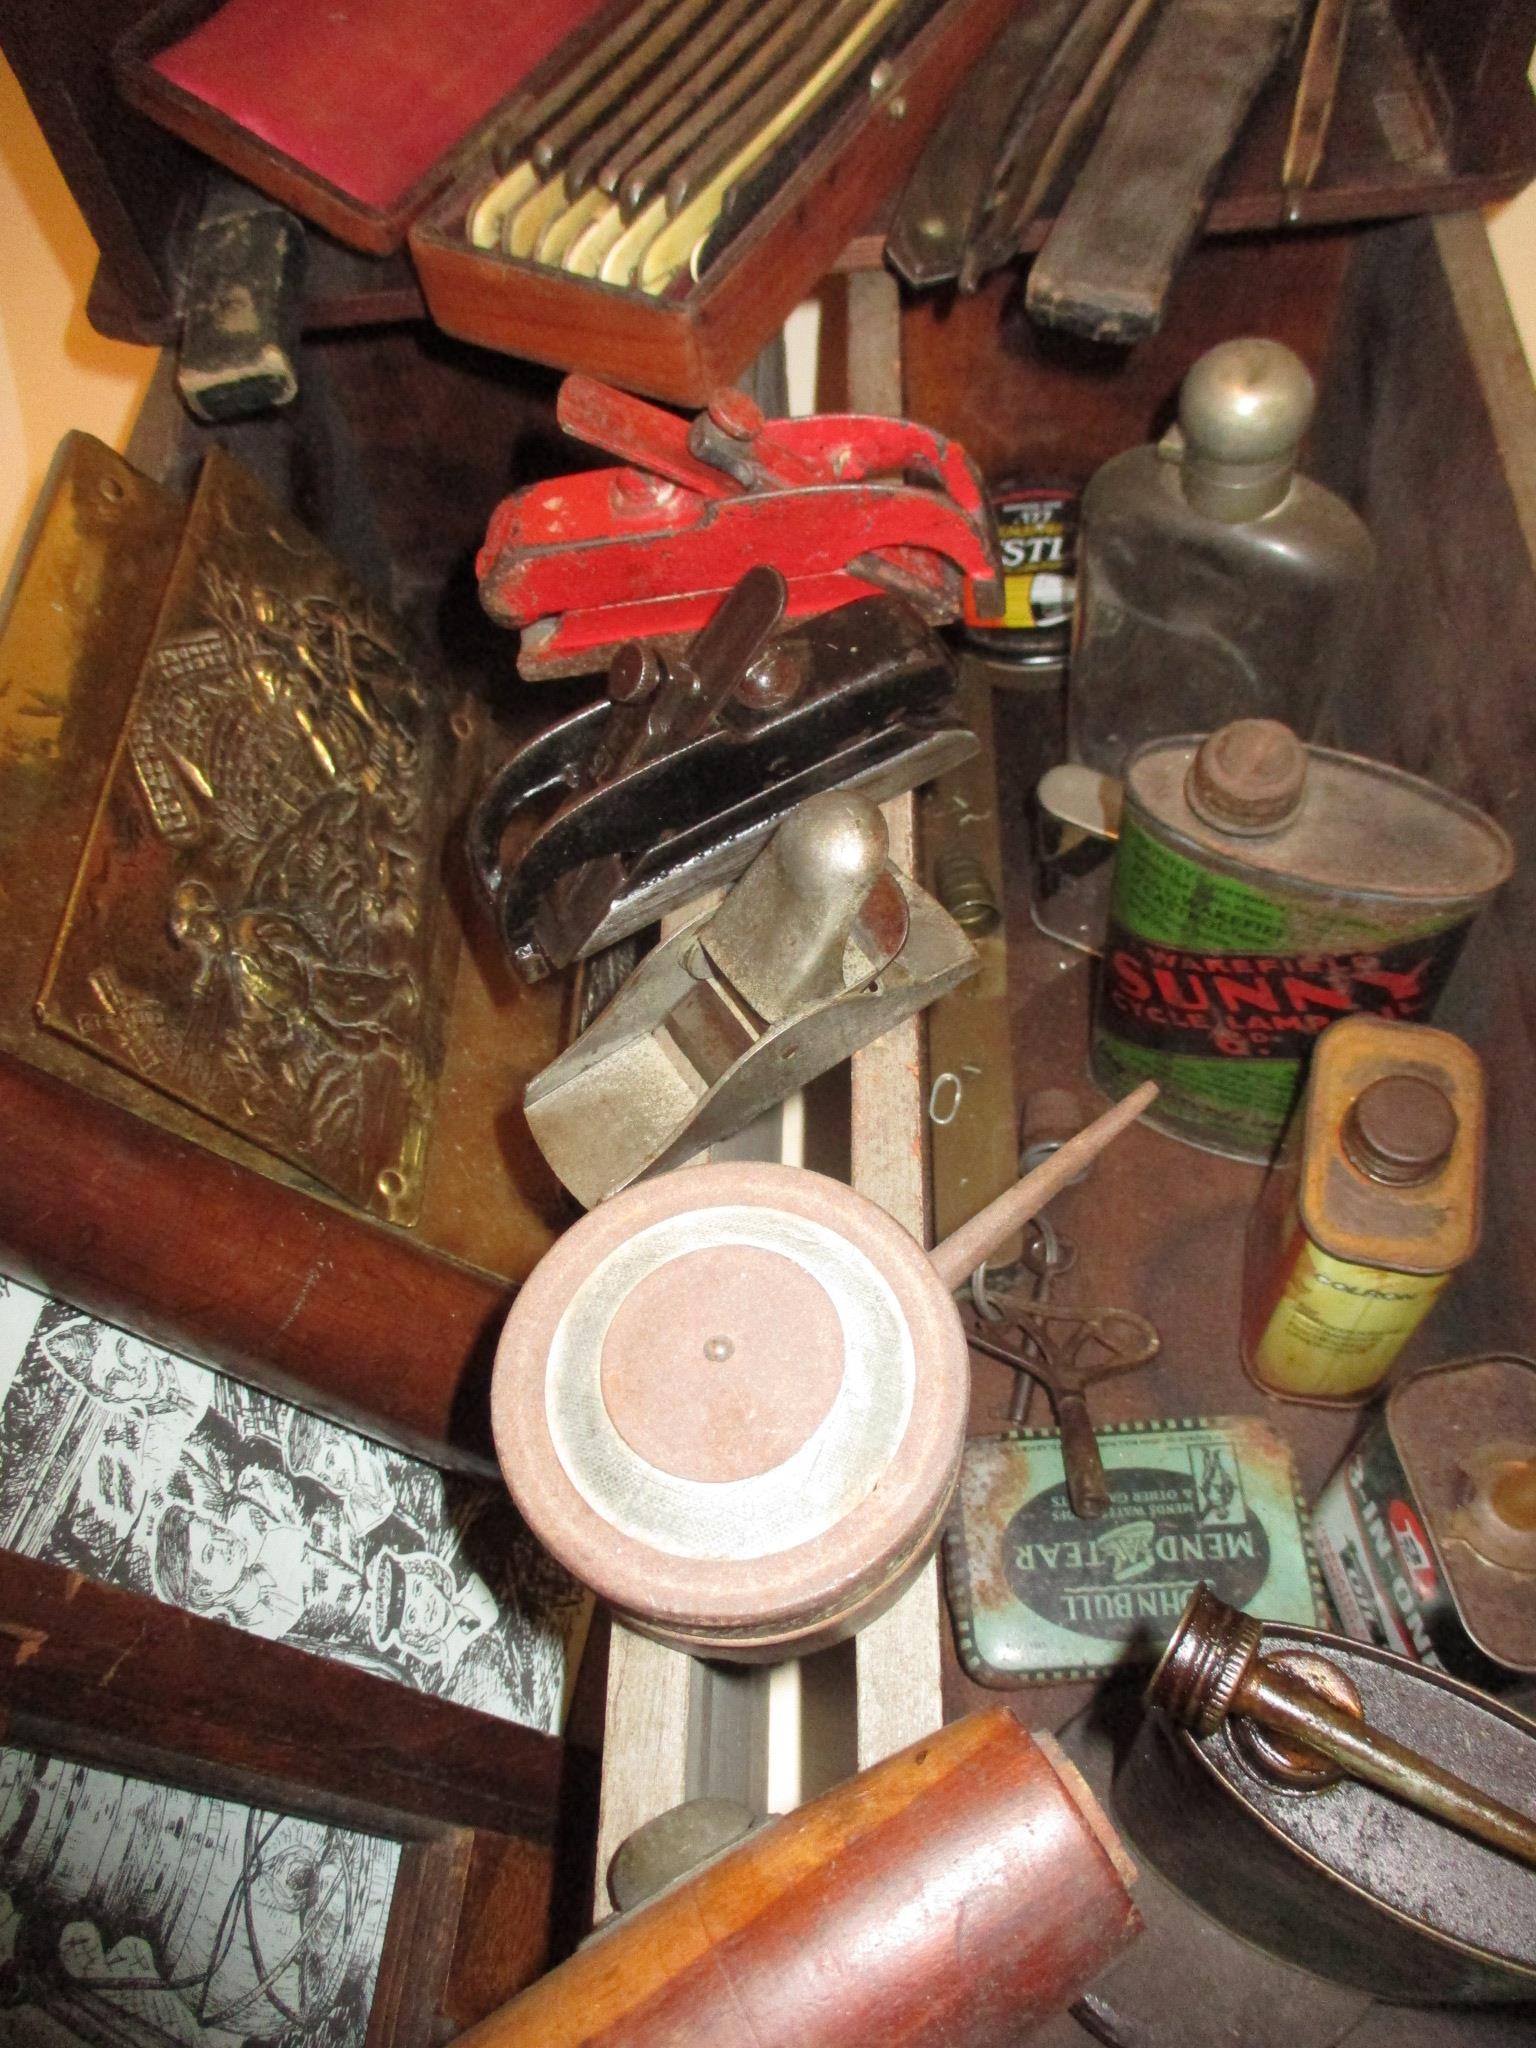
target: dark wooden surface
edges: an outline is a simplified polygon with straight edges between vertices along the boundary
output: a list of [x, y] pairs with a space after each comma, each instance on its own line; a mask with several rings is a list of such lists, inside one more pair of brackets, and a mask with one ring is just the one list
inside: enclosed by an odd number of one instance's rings
[[[1166, 334], [1094, 376], [1091, 350], [1077, 379], [1038, 336], [1009, 326], [988, 378], [964, 307], [950, 310], [962, 348], [946, 358], [934, 309], [909, 311], [909, 404], [917, 415], [975, 438], [990, 473], [1078, 481], [1105, 453], [1161, 430], [1190, 356], [1227, 333], [1273, 333], [1295, 345], [1319, 375], [1320, 399], [1306, 466], [1363, 512], [1383, 560], [1375, 659], [1334, 705], [1328, 738], [1405, 765], [1490, 808], [1517, 841], [1517, 874], [1471, 939], [1439, 1019], [1468, 1037], [1487, 1062], [1492, 1110], [1483, 1248], [1412, 1341], [1401, 1370], [1490, 1348], [1530, 1352], [1536, 1276], [1536, 1231], [1525, 1189], [1536, 1142], [1536, 1008], [1530, 935], [1536, 915], [1536, 808], [1529, 802], [1536, 724], [1529, 683], [1536, 620], [1536, 395], [1477, 219], [1386, 226], [1346, 238], [1208, 245], [1196, 254]], [[1152, 1368], [1096, 1391], [1090, 1404], [1107, 1421], [1175, 1414], [1260, 1413], [1291, 1442], [1305, 1498], [1313, 1500], [1360, 1426], [1358, 1416], [1268, 1399], [1242, 1373], [1237, 1346], [1244, 1231], [1260, 1173], [1137, 1129], [1051, 1208], [1079, 1255], [1056, 1298], [1137, 1309], [1162, 1330], [1164, 1350]], [[1025, 796], [1041, 766], [1060, 755], [1059, 721], [1050, 703], [1001, 693], [996, 700], [1002, 822], [1009, 870], [1010, 991], [1018, 1098], [1043, 1085], [1070, 1087], [1090, 1109], [1097, 1101], [1085, 1064], [1092, 967], [1036, 933], [1027, 916]], [[1531, 2037], [1532, 2016], [1376, 2007], [1349, 2033], [1350, 2048], [1508, 2048]], [[944, 1702], [951, 1717], [1003, 1696], [1029, 1726], [1061, 1726], [1090, 1701], [1088, 1685], [1031, 1686], [1002, 1696], [973, 1684], [955, 1659], [946, 1621]], [[976, 1357], [971, 1429], [1000, 1427], [1014, 1379], [1006, 1368]], [[1052, 2048], [1087, 2038], [1065, 2017], [1038, 2036]], [[1039, 1394], [1029, 1420], [1048, 1421]]]

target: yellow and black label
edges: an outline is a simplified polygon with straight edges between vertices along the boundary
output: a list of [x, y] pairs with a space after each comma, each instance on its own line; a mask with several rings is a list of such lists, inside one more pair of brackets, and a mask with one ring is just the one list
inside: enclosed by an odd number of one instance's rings
[[1055, 487], [1000, 492], [993, 500], [1004, 578], [1005, 605], [1002, 614], [983, 614], [977, 607], [973, 589], [968, 584], [964, 598], [964, 623], [993, 633], [1064, 634], [1072, 617], [1078, 503], [1076, 494]]
[[1424, 1275], [1358, 1265], [1331, 1256], [1303, 1234], [1283, 1291], [1254, 1350], [1252, 1369], [1261, 1383], [1280, 1394], [1327, 1400], [1363, 1394], [1381, 1381], [1450, 1278], [1446, 1273]]

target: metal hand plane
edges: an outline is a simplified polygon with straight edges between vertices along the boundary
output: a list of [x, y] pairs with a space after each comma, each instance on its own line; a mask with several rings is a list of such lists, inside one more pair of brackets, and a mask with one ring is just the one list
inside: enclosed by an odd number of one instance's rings
[[881, 589], [905, 597], [932, 624], [958, 618], [966, 578], [986, 612], [1002, 610], [1001, 570], [991, 509], [980, 476], [963, 448], [932, 430], [901, 419], [849, 415], [767, 420], [750, 399], [731, 389], [691, 422], [578, 374], [561, 386], [556, 415], [567, 434], [620, 455], [630, 467], [593, 470], [530, 486], [505, 499], [494, 512], [476, 566], [483, 606], [495, 621], [523, 629], [517, 667], [527, 680], [598, 671], [625, 640], [641, 640], [666, 653], [702, 628], [749, 565], [770, 564], [786, 579], [788, 618], [801, 620]]
[[742, 1128], [762, 1112], [961, 982], [980, 962], [949, 914], [888, 862], [886, 824], [872, 801], [850, 792], [825, 792], [799, 805], [716, 909], [706, 911], [648, 954], [593, 1025], [527, 1087], [524, 1106], [532, 1134], [556, 1174], [586, 1207]]
[[666, 911], [738, 876], [794, 807], [817, 791], [850, 786], [879, 802], [923, 782], [976, 752], [976, 741], [949, 708], [955, 673], [945, 648], [911, 608], [892, 596], [872, 596], [781, 631], [786, 586], [776, 570], [757, 567], [744, 577], [683, 657], [664, 660], [644, 642], [622, 646], [611, 663], [607, 697], [557, 723], [513, 755], [488, 783], [468, 824], [470, 863], [518, 972], [531, 983], [658, 920]]

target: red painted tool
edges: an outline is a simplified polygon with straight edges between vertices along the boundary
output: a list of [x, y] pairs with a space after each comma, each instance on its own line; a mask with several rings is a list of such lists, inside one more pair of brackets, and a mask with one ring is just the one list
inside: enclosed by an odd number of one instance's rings
[[975, 465], [959, 445], [913, 422], [872, 416], [828, 415], [769, 421], [744, 394], [727, 390], [691, 422], [583, 376], [571, 375], [561, 387], [557, 416], [566, 433], [624, 457], [627, 467], [598, 469], [530, 486], [498, 505], [477, 562], [482, 601], [493, 619], [524, 629], [518, 667], [528, 680], [597, 670], [626, 639], [679, 645], [700, 630], [748, 568], [766, 563], [780, 570], [788, 587], [787, 618], [805, 618], [880, 590], [903, 595], [932, 624], [957, 618], [966, 579], [980, 604], [1002, 610], [999, 556], [990, 507]]

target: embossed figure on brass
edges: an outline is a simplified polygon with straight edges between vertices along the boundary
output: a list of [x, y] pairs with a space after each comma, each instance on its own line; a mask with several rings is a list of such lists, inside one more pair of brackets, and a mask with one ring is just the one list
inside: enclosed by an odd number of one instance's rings
[[414, 671], [396, 632], [364, 592], [226, 456], [209, 456], [39, 1002], [42, 1021], [381, 1215], [408, 1222], [417, 1204], [438, 1038], [428, 988], [441, 899], [433, 861], [452, 780], [446, 716]]

